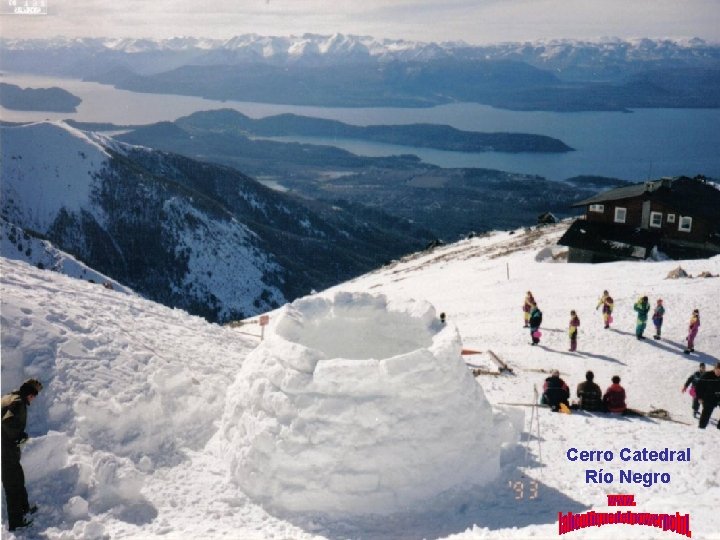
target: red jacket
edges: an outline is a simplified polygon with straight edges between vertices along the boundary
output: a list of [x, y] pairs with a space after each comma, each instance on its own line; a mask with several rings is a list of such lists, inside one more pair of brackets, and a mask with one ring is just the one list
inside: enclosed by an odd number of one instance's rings
[[625, 397], [626, 397], [624, 388], [619, 384], [613, 383], [606, 391], [603, 397], [603, 402], [606, 406], [609, 412], [619, 413], [623, 412], [627, 409], [625, 401]]

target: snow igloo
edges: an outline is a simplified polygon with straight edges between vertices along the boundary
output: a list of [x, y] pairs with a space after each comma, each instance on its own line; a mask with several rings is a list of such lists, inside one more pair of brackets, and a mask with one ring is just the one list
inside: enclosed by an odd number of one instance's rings
[[266, 333], [266, 339], [248, 356], [230, 389], [218, 436], [223, 458], [229, 463], [232, 478], [251, 499], [275, 510], [294, 513], [317, 513], [333, 516], [392, 513], [417, 509], [441, 493], [490, 483], [498, 476], [501, 445], [517, 440], [518, 433], [503, 414], [494, 412], [461, 358], [461, 341], [455, 326], [440, 323], [432, 306], [425, 302], [391, 300], [381, 295], [340, 292], [329, 298], [315, 297], [299, 300], [283, 308]]

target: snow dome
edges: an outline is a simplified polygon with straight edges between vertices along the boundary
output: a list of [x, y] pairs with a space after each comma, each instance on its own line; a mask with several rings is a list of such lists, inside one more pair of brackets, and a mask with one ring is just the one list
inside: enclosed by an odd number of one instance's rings
[[333, 515], [388, 513], [411, 509], [443, 492], [489, 483], [498, 476], [501, 444], [517, 439], [517, 433], [503, 415], [493, 412], [482, 391], [460, 358], [461, 343], [456, 327], [440, 323], [432, 306], [426, 302], [389, 300], [385, 296], [340, 292], [330, 298], [312, 297], [294, 302], [279, 312], [265, 340], [248, 357], [230, 389], [218, 436], [223, 459], [229, 462], [232, 477], [248, 496], [274, 509], [291, 512], [311, 512]]

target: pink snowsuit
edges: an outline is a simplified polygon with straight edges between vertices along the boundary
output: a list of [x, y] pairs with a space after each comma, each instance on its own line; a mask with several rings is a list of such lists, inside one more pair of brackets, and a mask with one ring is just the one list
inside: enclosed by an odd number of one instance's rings
[[687, 342], [689, 350], [694, 348], [694, 340], [698, 333], [700, 324], [699, 315], [692, 315], [689, 326], [689, 332], [687, 338]]

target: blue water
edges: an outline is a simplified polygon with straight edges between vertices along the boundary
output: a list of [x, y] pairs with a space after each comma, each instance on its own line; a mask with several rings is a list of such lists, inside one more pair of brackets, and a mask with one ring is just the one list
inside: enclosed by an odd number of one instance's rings
[[0, 80], [26, 87], [62, 87], [83, 99], [77, 113], [41, 113], [0, 110], [0, 119], [11, 121], [20, 121], [73, 118], [80, 121], [111, 122], [119, 124], [145, 124], [165, 120], [171, 121], [196, 111], [231, 107], [254, 118], [287, 112], [333, 119], [360, 125], [424, 123], [448, 124], [460, 129], [491, 132], [498, 131], [542, 134], [558, 138], [577, 150], [563, 154], [512, 154], [495, 152], [471, 154], [347, 140], [299, 137], [281, 139], [335, 145], [362, 155], [379, 156], [407, 153], [417, 155], [425, 161], [445, 167], [481, 167], [538, 175], [559, 180], [582, 174], [608, 176], [636, 181], [667, 176], [702, 174], [720, 179], [720, 109], [640, 109], [630, 113], [612, 112], [593, 112], [571, 113], [508, 111], [471, 103], [458, 103], [426, 109], [380, 108], [326, 108], [208, 100], [194, 97], [135, 93], [116, 89], [110, 86], [73, 80], [4, 73]]

